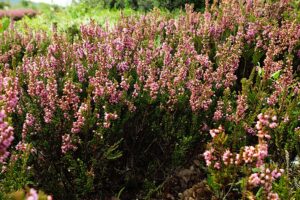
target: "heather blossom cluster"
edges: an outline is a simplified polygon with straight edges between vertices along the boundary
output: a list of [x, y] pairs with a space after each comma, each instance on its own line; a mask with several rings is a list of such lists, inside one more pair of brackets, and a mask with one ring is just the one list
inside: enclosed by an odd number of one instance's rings
[[248, 180], [249, 186], [251, 187], [255, 187], [262, 186], [267, 194], [267, 199], [270, 200], [278, 200], [279, 198], [278, 194], [273, 192], [272, 191], [272, 182], [279, 178], [284, 172], [284, 170], [282, 169], [278, 170], [278, 169], [271, 170], [268, 168], [263, 168], [265, 167], [261, 168], [261, 172], [251, 174]]
[[26, 136], [30, 127], [34, 126], [35, 121], [35, 117], [32, 114], [28, 113], [26, 115], [25, 121], [23, 125], [22, 134], [22, 140], [24, 141], [26, 138]]
[[[260, 167], [264, 164], [264, 160], [268, 155], [268, 145], [267, 140], [271, 139], [268, 128], [274, 129], [277, 125], [277, 119], [276, 115], [271, 117], [267, 114], [258, 114], [258, 120], [255, 126], [257, 130], [258, 144], [255, 146], [246, 146], [242, 149], [240, 153], [233, 153], [228, 149], [226, 149], [222, 156], [222, 160], [225, 165], [233, 164], [238, 165], [244, 164], [251, 164], [256, 162], [256, 167]], [[212, 162], [215, 161], [219, 163], [215, 166], [219, 166], [220, 164], [216, 156], [213, 156], [214, 149], [213, 147], [205, 151], [204, 156], [207, 166], [211, 166]], [[224, 129], [221, 125], [218, 129], [212, 129], [209, 131], [211, 136], [213, 139], [222, 133], [224, 133]]]
[[[17, 77], [13, 77], [7, 76], [2, 72], [0, 75], [0, 101], [2, 101], [5, 106], [3, 108], [7, 111], [5, 112], [10, 113], [14, 112], [17, 105], [19, 99], [18, 94], [19, 96], [19, 91], [18, 86], [19, 86]], [[8, 73], [9, 73], [9, 71], [5, 72]]]
[[78, 110], [75, 114], [76, 121], [74, 121], [71, 130], [71, 134], [64, 134], [62, 137], [62, 144], [61, 149], [64, 154], [71, 150], [73, 150], [73, 151], [77, 149], [77, 147], [75, 144], [75, 137], [81, 130], [85, 123], [86, 119], [85, 115], [88, 110], [88, 105], [84, 103], [82, 103]]
[[115, 113], [105, 113], [104, 122], [103, 124], [105, 128], [109, 128], [111, 124], [112, 119], [113, 120], [116, 120], [118, 117], [119, 116]]
[[62, 136], [62, 141], [61, 150], [63, 154], [64, 152], [64, 154], [68, 152], [69, 151], [73, 150], [73, 151], [77, 149], [77, 147], [72, 140], [71, 136], [70, 134], [66, 134]]
[[14, 138], [13, 127], [12, 127], [5, 121], [7, 116], [4, 110], [1, 110], [0, 113], [0, 163], [4, 163], [6, 159], [9, 155], [10, 154], [8, 150], [8, 149], [12, 143], [12, 142]]
[[[41, 198], [41, 195], [39, 195], [38, 191], [33, 188], [30, 188], [28, 193], [26, 195], [26, 200], [37, 200]], [[53, 197], [49, 195], [45, 197], [47, 198], [45, 199], [49, 200], [52, 200], [53, 198]]]
[[84, 115], [85, 115], [85, 114], [88, 110], [88, 105], [84, 103], [82, 103], [77, 112], [75, 115], [75, 117], [78, 119], [74, 122], [73, 123], [73, 127], [72, 125], [71, 133], [75, 134], [79, 133], [81, 129], [84, 125], [86, 119]]
[[209, 149], [205, 151], [203, 155], [207, 166], [217, 170], [231, 166], [235, 166], [237, 167], [245, 165], [251, 166], [260, 169], [261, 173], [252, 173], [249, 177], [248, 184], [253, 187], [263, 186], [267, 195], [268, 193], [267, 199], [279, 199], [277, 194], [272, 192], [272, 182], [281, 176], [284, 171], [281, 169], [279, 170], [275, 169], [270, 171], [269, 167], [265, 169], [265, 160], [268, 156], [268, 143], [267, 141], [271, 139], [270, 130], [277, 127], [277, 115], [264, 114], [260, 113], [257, 117], [258, 119], [255, 126], [257, 134], [258, 140], [258, 144], [255, 146], [246, 146], [242, 147], [239, 153], [231, 152], [229, 148], [222, 149], [223, 147], [214, 144], [215, 141], [219, 139], [222, 140], [224, 137], [221, 136], [225, 134], [224, 130], [221, 125], [218, 129], [211, 129], [210, 134], [213, 139]]

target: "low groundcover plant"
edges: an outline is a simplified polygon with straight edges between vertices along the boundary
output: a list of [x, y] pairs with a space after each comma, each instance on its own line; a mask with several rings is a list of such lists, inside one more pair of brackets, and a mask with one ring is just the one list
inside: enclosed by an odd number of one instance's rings
[[115, 196], [121, 199], [146, 198], [166, 199], [163, 188], [166, 179], [175, 172], [177, 168], [189, 162], [189, 158], [199, 154], [204, 157], [200, 165], [211, 199], [299, 199], [299, 168], [291, 164], [300, 154], [300, 70], [300, 33], [299, 12], [294, 1], [281, 0], [267, 1], [245, 1], [223, 0], [207, 4], [203, 13], [193, 11], [193, 7], [188, 5], [177, 17], [161, 14], [158, 8], [142, 16], [122, 17], [114, 26], [100, 25], [95, 21], [82, 25], [72, 34], [62, 32], [54, 26], [51, 34], [26, 27], [21, 31], [11, 23], [10, 27], [0, 35], [0, 160], [2, 169], [0, 187], [1, 198], [8, 198], [13, 192], [22, 190], [27, 199], [37, 199], [37, 188], [52, 196], [44, 198], [64, 199], [103, 199]]

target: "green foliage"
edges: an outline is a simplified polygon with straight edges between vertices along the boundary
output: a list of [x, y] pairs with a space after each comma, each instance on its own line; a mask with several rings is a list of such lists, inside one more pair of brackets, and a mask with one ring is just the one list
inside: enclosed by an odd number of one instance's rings
[[88, 6], [88, 4], [81, 3], [79, 4], [75, 4], [69, 7], [65, 8], [61, 8], [55, 9], [52, 7], [46, 7], [42, 10], [42, 14], [38, 15], [34, 18], [30, 18], [26, 17], [22, 20], [17, 22], [16, 24], [19, 29], [25, 31], [27, 26], [34, 30], [43, 30], [51, 33], [53, 24], [57, 24], [57, 29], [60, 31], [66, 31], [71, 41], [78, 31], [81, 24], [85, 24], [93, 20], [100, 24], [104, 26], [113, 27], [122, 17], [136, 16], [140, 13], [128, 8], [121, 10], [111, 9], [104, 9], [98, 6], [92, 7]]
[[0, 33], [1, 33], [8, 29], [10, 23], [10, 19], [5, 17], [5, 18], [0, 19]]
[[15, 160], [11, 161], [8, 166], [4, 166], [6, 167], [1, 169], [3, 170], [0, 176], [1, 181], [0, 184], [0, 198], [2, 194], [2, 198], [3, 197], [10, 193], [21, 189], [25, 186], [29, 184], [33, 184], [30, 180], [30, 179], [32, 175], [30, 172], [30, 166], [28, 166], [29, 157], [30, 153], [29, 151], [30, 147], [29, 146], [25, 152], [18, 152], [14, 154]]
[[195, 9], [199, 11], [199, 10], [203, 10], [205, 7], [205, 1], [203, 0], [155, 0], [153, 4], [161, 8], [165, 8], [169, 10], [182, 9], [184, 8], [185, 4], [193, 4]]
[[7, 2], [0, 2], [0, 9], [4, 9], [5, 8], [10, 7], [10, 4]]
[[126, 8], [131, 8], [135, 10], [139, 9], [143, 10], [148, 11], [154, 8], [154, 7], [158, 7], [163, 9], [167, 9], [171, 11], [174, 10], [179, 9], [183, 9], [186, 3], [187, 4], [194, 4], [194, 8], [197, 10], [203, 10], [205, 6], [205, 1], [203, 0], [150, 0], [103, 0], [99, 1], [95, 0], [82, 0], [81, 2], [85, 4], [89, 5], [92, 7], [98, 6], [99, 7], [113, 9], [113, 8], [122, 9]]

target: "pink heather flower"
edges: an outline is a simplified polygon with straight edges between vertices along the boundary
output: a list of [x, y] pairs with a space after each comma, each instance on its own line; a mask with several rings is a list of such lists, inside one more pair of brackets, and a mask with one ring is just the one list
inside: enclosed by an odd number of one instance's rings
[[251, 174], [248, 180], [248, 183], [253, 186], [255, 187], [259, 185], [261, 183], [261, 179], [259, 178], [258, 173], [253, 173], [255, 174]]
[[63, 95], [59, 102], [60, 106], [60, 107], [63, 111], [67, 111], [72, 110], [74, 111], [78, 109], [78, 104], [80, 103], [80, 99], [78, 95], [81, 91], [81, 89], [73, 83], [72, 82], [68, 80], [65, 84], [63, 90]]
[[38, 200], [38, 194], [36, 190], [32, 188], [31, 188], [27, 197], [26, 200]]
[[153, 98], [151, 99], [156, 99], [159, 89], [159, 86], [157, 82], [153, 82], [149, 85], [150, 87], [150, 96]]
[[282, 174], [283, 172], [284, 174], [284, 170], [282, 169], [279, 170], [275, 169], [274, 169], [271, 174], [273, 178], [274, 179], [275, 179], [279, 178]]
[[201, 129], [201, 131], [205, 132], [203, 131], [209, 131], [209, 128], [207, 124], [205, 123], [203, 123]]
[[78, 148], [72, 143], [70, 134], [66, 134], [62, 136], [62, 144], [61, 149], [63, 154], [67, 153], [68, 151], [72, 150], [76, 151], [75, 150]]
[[53, 115], [53, 111], [46, 107], [47, 108], [44, 108], [45, 115], [44, 116], [44, 120], [46, 123], [50, 123], [52, 119]]
[[207, 166], [209, 167], [214, 159], [213, 153], [214, 151], [214, 149], [209, 149], [211, 150], [206, 150], [203, 155], [204, 155], [204, 158]]
[[33, 126], [35, 122], [35, 118], [32, 114], [28, 113], [26, 115], [25, 121], [23, 125], [22, 134], [22, 140], [25, 140], [28, 130], [28, 128]]
[[235, 165], [239, 165], [240, 164], [242, 160], [240, 154], [236, 154], [235, 160], [234, 163]]
[[267, 200], [279, 200], [280, 199], [277, 193], [270, 192], [269, 194], [268, 192]]
[[217, 161], [214, 165], [215, 170], [216, 169], [220, 169], [221, 168], [221, 164], [218, 162]]
[[259, 120], [256, 124], [256, 126], [255, 126], [257, 130], [261, 130], [262, 128], [262, 124]]
[[3, 120], [7, 117], [6, 116], [5, 112], [6, 111], [2, 110], [0, 112], [0, 163], [4, 163], [4, 162], [9, 155], [9, 152], [7, 151], [11, 144], [14, 138], [13, 133], [13, 127], [9, 126], [9, 124]]
[[217, 129], [212, 129], [209, 131], [211, 136], [213, 137], [211, 138], [213, 138], [224, 131], [222, 127], [223, 126], [219, 126], [219, 128]]
[[18, 78], [4, 77], [0, 73], [0, 93], [2, 89], [3, 90], [4, 90], [2, 95], [0, 96], [0, 100], [3, 100], [5, 105], [5, 110], [7, 113], [11, 113], [16, 110], [15, 109], [18, 103], [19, 97], [18, 98], [19, 93], [18, 86]]
[[284, 119], [284, 123], [288, 123], [289, 121], [289, 116], [285, 116]]
[[267, 103], [270, 105], [275, 105], [278, 101], [277, 93], [274, 93], [273, 95], [268, 98], [267, 99]]
[[244, 118], [245, 113], [248, 108], [247, 101], [247, 96], [243, 95], [239, 95], [238, 97], [237, 104], [237, 109], [235, 115], [236, 122], [238, 122], [242, 119]]
[[116, 120], [118, 117], [119, 116], [115, 113], [106, 113], [105, 111], [104, 118], [104, 122], [103, 124], [104, 128], [109, 128], [111, 124], [112, 119], [113, 120]]
[[269, 126], [272, 130], [273, 129], [277, 127], [277, 123], [276, 122], [272, 122]]
[[77, 119], [74, 123], [73, 121], [73, 125], [71, 131], [71, 132], [75, 134], [80, 132], [80, 130], [83, 126], [85, 122], [85, 118], [84, 116], [85, 112], [89, 109], [88, 108], [87, 104], [83, 103], [82, 103], [80, 107], [75, 115], [75, 116]]
[[104, 120], [107, 121], [112, 120], [116, 120], [118, 117], [119, 116], [115, 113], [105, 113], [105, 115]]
[[227, 149], [224, 154], [223, 153], [222, 159], [225, 165], [232, 164], [233, 164], [232, 152], [231, 154], [230, 150]]
[[256, 133], [255, 129], [251, 127], [247, 127], [246, 125], [245, 129], [248, 134], [254, 136]]
[[256, 156], [255, 147], [251, 146], [245, 146], [245, 148], [242, 155], [243, 159], [246, 162], [244, 163], [249, 163], [253, 162], [253, 161]]
[[220, 110], [216, 110], [218, 111], [215, 111], [213, 119], [214, 121], [218, 121], [218, 120], [222, 119], [222, 111]]
[[26, 143], [20, 142], [16, 145], [15, 149], [16, 147], [16, 150], [25, 152], [27, 148], [28, 144]]
[[122, 80], [120, 84], [121, 88], [125, 90], [126, 92], [128, 90], [130, 86], [127, 79], [122, 76]]
[[78, 78], [80, 82], [81, 82], [85, 81], [85, 77], [86, 71], [83, 65], [78, 63], [76, 63], [75, 66], [77, 73]]
[[265, 127], [268, 127], [272, 129], [276, 128], [278, 125], [276, 121], [277, 120], [277, 116], [274, 116], [270, 117], [269, 115], [265, 114], [266, 115], [260, 114], [258, 116], [258, 120], [256, 124], [256, 128], [258, 131], [257, 135], [260, 139], [267, 138], [265, 139], [270, 139], [271, 137], [268, 131]]
[[275, 169], [271, 172], [271, 171], [269, 168], [265, 169], [264, 167], [260, 167], [261, 172], [257, 173], [251, 174], [248, 180], [248, 184], [251, 186], [255, 187], [262, 186], [267, 194], [273, 194], [270, 196], [268, 196], [268, 199], [276, 199], [277, 197], [276, 193], [272, 193], [272, 182], [281, 176], [281, 172], [283, 172], [283, 170], [279, 170]]
[[120, 63], [119, 63], [117, 67], [117, 68], [120, 72], [124, 72], [128, 70], [129, 68], [128, 64], [126, 63], [128, 62], [124, 62], [124, 61]]
[[216, 110], [214, 113], [213, 120], [216, 121], [220, 121], [218, 120], [222, 119], [223, 116], [222, 111], [223, 110]]
[[2, 174], [6, 172], [7, 170], [7, 166], [3, 165], [2, 166], [0, 174]]
[[268, 146], [269, 145], [265, 144], [261, 143], [263, 144], [258, 144], [257, 147], [257, 161], [256, 166], [259, 167], [262, 165], [263, 165], [264, 158], [265, 159], [268, 155]]

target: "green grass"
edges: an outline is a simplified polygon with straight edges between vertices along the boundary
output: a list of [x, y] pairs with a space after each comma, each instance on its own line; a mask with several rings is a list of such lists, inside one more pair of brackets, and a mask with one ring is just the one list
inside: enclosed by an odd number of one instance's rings
[[31, 29], [37, 30], [41, 30], [50, 31], [53, 23], [57, 23], [58, 29], [60, 31], [64, 31], [71, 27], [76, 26], [87, 23], [91, 20], [95, 20], [97, 23], [102, 24], [109, 23], [110, 26], [112, 26], [119, 20], [122, 15], [127, 16], [137, 16], [141, 13], [131, 9], [117, 10], [113, 10], [97, 8], [88, 8], [82, 4], [78, 4], [66, 8], [62, 8], [54, 6], [49, 6], [39, 7], [38, 9], [41, 13], [36, 18], [32, 18], [24, 17], [21, 21], [17, 22], [17, 26], [22, 29], [26, 23]]

